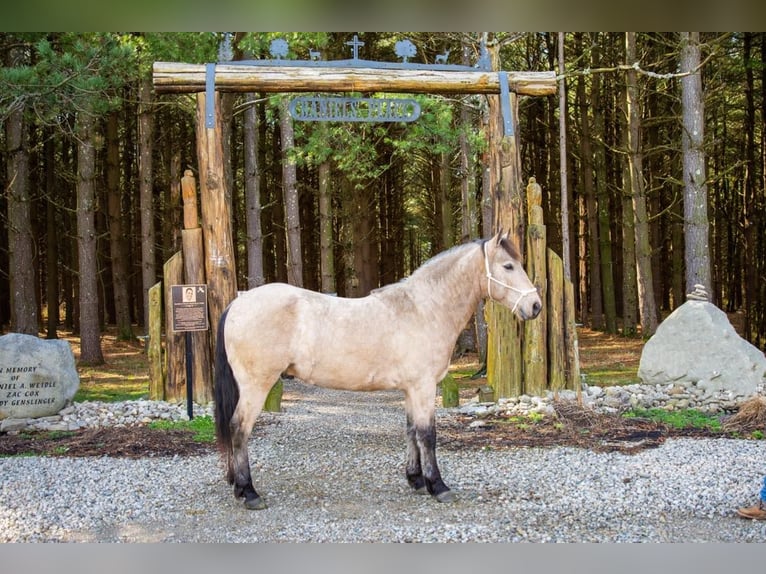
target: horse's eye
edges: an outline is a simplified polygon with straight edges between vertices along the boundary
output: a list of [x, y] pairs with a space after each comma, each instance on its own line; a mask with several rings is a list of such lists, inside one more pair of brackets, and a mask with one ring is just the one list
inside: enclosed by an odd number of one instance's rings
[[514, 267], [513, 263], [507, 263], [503, 266], [506, 270], [513, 271]]

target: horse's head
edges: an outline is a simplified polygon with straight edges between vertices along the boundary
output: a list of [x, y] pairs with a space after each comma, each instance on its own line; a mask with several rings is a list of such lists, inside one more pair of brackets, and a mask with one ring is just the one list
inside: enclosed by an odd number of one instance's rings
[[486, 291], [485, 296], [508, 307], [522, 320], [534, 319], [541, 312], [542, 304], [538, 291], [529, 278], [523, 267], [519, 251], [508, 235], [501, 232], [483, 244], [484, 267], [486, 278], [484, 287]]

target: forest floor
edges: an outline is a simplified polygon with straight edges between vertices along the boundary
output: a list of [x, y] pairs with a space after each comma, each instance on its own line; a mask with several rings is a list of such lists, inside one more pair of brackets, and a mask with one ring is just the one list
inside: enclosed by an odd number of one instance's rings
[[[615, 450], [630, 452], [659, 445], [670, 436], [726, 437], [732, 435], [706, 428], [678, 429], [652, 420], [597, 413], [587, 408], [568, 402], [556, 401], [556, 417], [490, 417], [483, 419], [480, 425], [471, 425], [475, 418], [455, 412], [440, 416], [437, 422], [439, 446], [448, 449], [461, 448], [494, 449], [518, 446], [571, 446], [603, 451]], [[17, 434], [0, 434], [0, 456], [45, 454], [51, 456], [107, 456], [135, 458], [153, 456], [188, 456], [215, 452], [215, 444], [199, 441], [191, 430], [130, 426], [132, 427], [87, 429], [70, 432], [24, 432]], [[635, 382], [643, 341], [639, 338], [626, 338], [581, 328], [579, 335], [581, 368], [589, 384], [622, 384]], [[139, 389], [139, 397], [126, 393], [124, 398], [139, 398], [141, 389], [149, 389], [144, 347], [138, 342], [123, 342], [107, 332], [102, 339], [106, 364], [99, 367], [80, 367], [81, 389], [88, 398], [98, 398], [100, 389], [107, 390], [114, 401], [114, 388]], [[477, 388], [487, 381], [471, 380], [469, 375], [479, 369], [476, 356], [467, 355], [455, 361], [452, 369], [461, 380], [461, 404], [476, 397]], [[76, 358], [79, 352], [79, 341], [63, 332], [72, 345]]]

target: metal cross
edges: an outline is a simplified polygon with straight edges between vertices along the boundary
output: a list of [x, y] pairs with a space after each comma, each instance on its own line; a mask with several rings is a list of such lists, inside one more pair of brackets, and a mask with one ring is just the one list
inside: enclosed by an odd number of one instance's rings
[[365, 42], [358, 40], [357, 34], [354, 34], [353, 40], [345, 43], [347, 45], [352, 46], [353, 52], [353, 58], [354, 60], [358, 59], [358, 53], [359, 47], [364, 46]]

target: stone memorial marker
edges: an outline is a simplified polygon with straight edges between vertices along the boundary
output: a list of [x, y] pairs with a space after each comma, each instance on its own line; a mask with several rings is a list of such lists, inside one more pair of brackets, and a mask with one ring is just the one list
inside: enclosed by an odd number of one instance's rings
[[29, 335], [12, 333], [0, 337], [0, 420], [35, 418], [54, 415], [70, 403], [79, 387], [80, 380], [76, 368], [74, 356], [68, 342], [63, 340], [47, 340]]
[[678, 308], [661, 323], [653, 337], [647, 341], [642, 353], [638, 374], [644, 384], [662, 384], [675, 383], [695, 386], [707, 395], [721, 395], [733, 400], [752, 397], [763, 383], [766, 375], [766, 358], [760, 350], [739, 336], [729, 321], [727, 315], [713, 304], [706, 301], [706, 293], [699, 288], [689, 296], [689, 300]]

